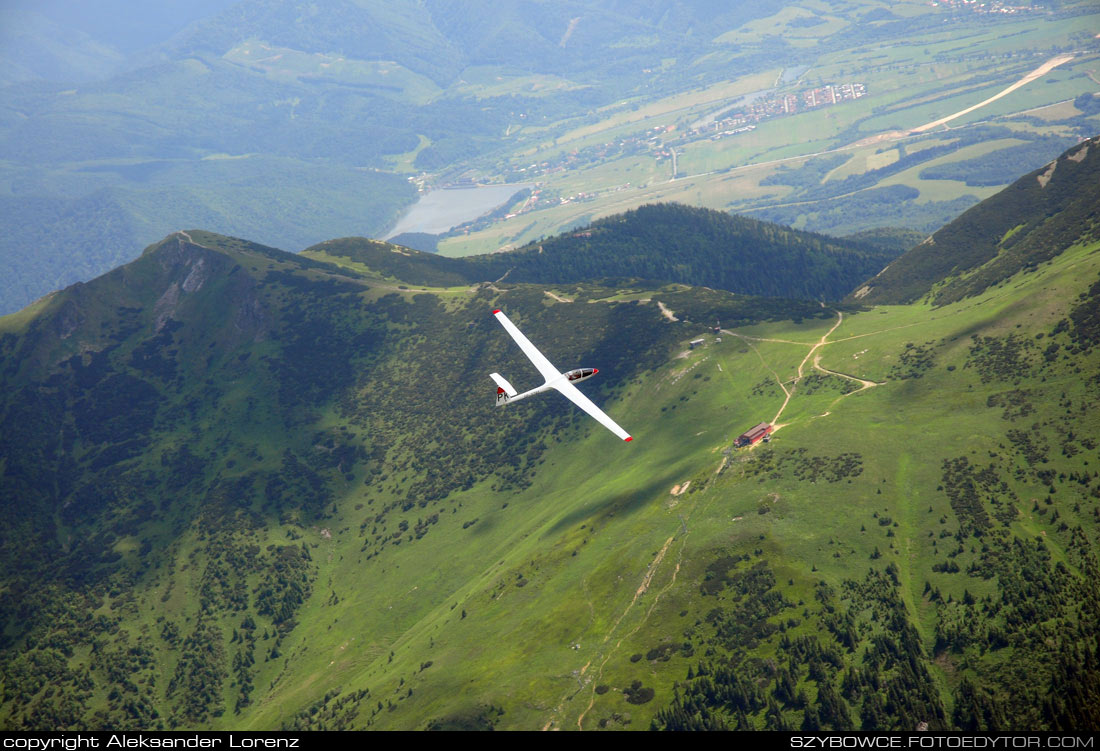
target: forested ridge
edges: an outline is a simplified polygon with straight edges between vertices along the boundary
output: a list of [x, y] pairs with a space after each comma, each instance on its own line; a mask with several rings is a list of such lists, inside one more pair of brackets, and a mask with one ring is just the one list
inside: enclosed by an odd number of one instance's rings
[[510, 282], [553, 284], [605, 279], [633, 278], [711, 287], [749, 295], [818, 300], [838, 300], [869, 273], [878, 271], [897, 256], [897, 250], [863, 242], [828, 237], [717, 211], [674, 204], [653, 204], [607, 218], [513, 251], [458, 259], [452, 259], [355, 238], [332, 241], [307, 249], [347, 258], [390, 276], [416, 284], [449, 284], [505, 279]]

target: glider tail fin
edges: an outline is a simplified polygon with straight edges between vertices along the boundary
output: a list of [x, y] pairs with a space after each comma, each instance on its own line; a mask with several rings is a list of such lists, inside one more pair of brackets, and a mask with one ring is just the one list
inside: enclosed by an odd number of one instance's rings
[[511, 398], [516, 396], [518, 392], [514, 388], [511, 384], [498, 373], [491, 373], [490, 377], [496, 382], [497, 386], [495, 398], [497, 406], [502, 406]]

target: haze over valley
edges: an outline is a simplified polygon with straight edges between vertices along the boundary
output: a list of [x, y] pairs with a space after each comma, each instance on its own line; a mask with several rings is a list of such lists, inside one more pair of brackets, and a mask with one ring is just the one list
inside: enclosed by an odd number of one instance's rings
[[[295, 250], [338, 236], [388, 237], [421, 191], [463, 184], [535, 183], [533, 189], [485, 220], [435, 234], [439, 253], [462, 255], [515, 247], [648, 202], [672, 201], [743, 213], [837, 236], [887, 226], [927, 233], [1095, 131], [1098, 12], [1091, 2], [981, 8], [972, 3], [738, 3], [715, 8], [703, 3], [529, 2], [449, 4], [336, 0], [318, 5], [281, 0], [158, 4], [113, 25], [114, 5], [92, 14], [78, 2], [8, 3], [0, 53], [9, 64], [0, 128], [0, 210], [5, 228], [0, 251], [7, 272], [0, 288], [0, 312], [12, 312], [52, 290], [105, 272], [172, 230], [195, 226]], [[1046, 72], [1010, 93], [935, 128], [920, 128], [991, 99], [1041, 68]]]

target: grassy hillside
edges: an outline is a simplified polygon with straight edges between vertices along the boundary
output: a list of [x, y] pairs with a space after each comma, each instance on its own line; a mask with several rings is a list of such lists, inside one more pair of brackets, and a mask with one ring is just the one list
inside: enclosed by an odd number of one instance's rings
[[955, 219], [872, 278], [850, 297], [865, 303], [892, 303], [913, 301], [931, 292], [937, 305], [955, 301], [1001, 283], [1023, 268], [1032, 268], [1053, 258], [1075, 243], [1100, 238], [1096, 208], [1100, 203], [1100, 136], [1073, 147], [1047, 165], [1018, 179], [1012, 185]]
[[[917, 304], [838, 312], [813, 303], [764, 321], [749, 299], [687, 287], [485, 284], [425, 288], [193, 230], [171, 236], [129, 265], [0, 320], [2, 633], [0, 708], [6, 727], [417, 728], [915, 728], [1097, 728], [1100, 605], [1098, 423], [1100, 245], [1087, 241], [976, 295], [937, 307]], [[555, 396], [494, 409], [490, 370], [521, 384], [535, 382], [535, 372], [489, 314], [501, 306], [556, 364], [597, 366], [602, 373], [584, 389], [637, 439], [625, 445]], [[778, 425], [772, 443], [734, 451], [736, 435], [762, 420]], [[696, 322], [716, 318], [728, 328], [718, 337]]]

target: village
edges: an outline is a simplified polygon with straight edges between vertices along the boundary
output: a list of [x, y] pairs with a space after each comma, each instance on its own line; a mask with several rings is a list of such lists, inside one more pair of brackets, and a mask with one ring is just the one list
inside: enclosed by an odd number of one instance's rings
[[[689, 129], [681, 129], [676, 125], [660, 125], [614, 140], [563, 153], [555, 157], [521, 167], [506, 168], [506, 179], [511, 182], [526, 181], [628, 156], [642, 154], [652, 156], [660, 162], [674, 159], [674, 151], [690, 142], [706, 138], [714, 140], [751, 131], [763, 120], [786, 116], [861, 98], [867, 94], [866, 85], [860, 81], [840, 84], [827, 84], [797, 92], [757, 99], [729, 112], [705, 125]], [[583, 200], [585, 196], [573, 196], [570, 200]]]
[[929, 4], [933, 7], [944, 7], [959, 10], [969, 11], [976, 14], [994, 14], [1011, 15], [1032, 12], [1045, 13], [1048, 9], [1040, 5], [1011, 5], [1000, 1], [988, 2], [984, 0], [930, 0]]
[[768, 119], [797, 113], [860, 98], [866, 95], [866, 86], [862, 83], [846, 83], [837, 85], [831, 84], [799, 92], [755, 100], [745, 108], [692, 131], [693, 135], [709, 135], [714, 140], [726, 136], [749, 131], [755, 128], [755, 123]]

